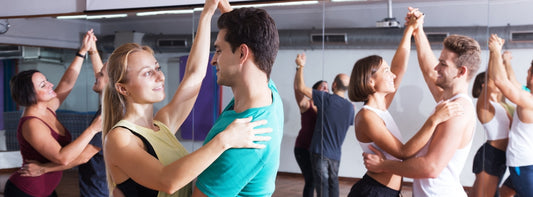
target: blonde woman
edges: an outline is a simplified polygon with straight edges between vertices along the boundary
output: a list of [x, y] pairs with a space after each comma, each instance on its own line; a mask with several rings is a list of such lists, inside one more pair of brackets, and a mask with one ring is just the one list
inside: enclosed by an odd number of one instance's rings
[[192, 48], [183, 78], [175, 94], [168, 104], [155, 113], [153, 104], [161, 101], [165, 98], [164, 86], [165, 78], [151, 48], [134, 44], [126, 44], [116, 49], [110, 57], [108, 65], [109, 83], [104, 92], [103, 103], [103, 117], [104, 155], [106, 163], [110, 188], [116, 196], [122, 195], [129, 196], [191, 196], [191, 188], [189, 183], [205, 169], [227, 149], [244, 147], [249, 148], [261, 148], [265, 146], [252, 143], [270, 139], [264, 136], [256, 136], [255, 134], [267, 132], [271, 129], [253, 129], [254, 127], [265, 124], [265, 121], [250, 122], [250, 118], [236, 120], [212, 140], [199, 149], [189, 154], [174, 136], [176, 132], [191, 111], [199, 92], [202, 81], [205, 76], [209, 53], [211, 19], [218, 5], [222, 13], [231, 9], [227, 1], [207, 0], [201, 15], [196, 38]]

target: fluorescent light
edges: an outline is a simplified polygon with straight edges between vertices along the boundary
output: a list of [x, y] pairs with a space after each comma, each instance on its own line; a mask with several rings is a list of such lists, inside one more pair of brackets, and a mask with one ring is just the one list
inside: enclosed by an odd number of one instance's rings
[[87, 19], [95, 19], [110, 18], [114, 18], [127, 17], [127, 14], [110, 14], [108, 15], [93, 15], [87, 16]]
[[71, 15], [69, 16], [58, 16], [55, 18], [60, 19], [86, 19], [87, 17], [87, 15]]
[[127, 14], [110, 14], [108, 15], [78, 15], [62, 16], [58, 16], [55, 18], [60, 19], [95, 19], [110, 18], [114, 18], [127, 17]]
[[367, 1], [369, 0], [330, 0], [333, 2], [362, 2]]
[[275, 3], [255, 4], [246, 5], [230, 6], [235, 9], [239, 8], [248, 7], [264, 7], [283, 6], [289, 6], [304, 5], [317, 4], [320, 2], [316, 1], [299, 1], [297, 2], [293, 2]]
[[[285, 6], [292, 6], [305, 5], [318, 4], [320, 1], [299, 1], [295, 2], [271, 3], [245, 5], [231, 6], [234, 9], [246, 7], [262, 7]], [[203, 7], [198, 8], [194, 8], [193, 10], [172, 10], [160, 11], [142, 12], [136, 13], [136, 16], [149, 16], [153, 15], [172, 14], [191, 14], [196, 11], [202, 11]], [[58, 16], [57, 19], [91, 19], [112, 18], [127, 17], [127, 14], [111, 14], [109, 15], [80, 15], [62, 16]], [[334, 1], [348, 1], [346, 0], [331, 0]]]
[[154, 15], [171, 14], [192, 14], [193, 12], [193, 10], [168, 10], [164, 11], [158, 11], [144, 12], [140, 12], [135, 15], [139, 16], [149, 16]]
[[[273, 3], [255, 4], [244, 5], [230, 6], [234, 9], [246, 7], [257, 7], [255, 8], [261, 7], [265, 7], [284, 6], [289, 6], [306, 5], [317, 4], [320, 2], [318, 1], [298, 1], [296, 2], [291, 2], [277, 3]], [[202, 8], [194, 8], [194, 11], [201, 11], [204, 9]]]

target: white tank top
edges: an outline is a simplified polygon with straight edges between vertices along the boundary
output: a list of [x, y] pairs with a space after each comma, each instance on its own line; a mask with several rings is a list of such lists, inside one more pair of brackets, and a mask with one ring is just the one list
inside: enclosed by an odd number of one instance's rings
[[[453, 156], [446, 166], [439, 175], [439, 176], [435, 178], [431, 178], [413, 179], [413, 197], [428, 196], [437, 196], [441, 197], [445, 196], [454, 197], [465, 197], [467, 196], [460, 182], [460, 174], [463, 168], [470, 151], [473, 139], [473, 134], [469, 143], [464, 148], [456, 150], [455, 154]], [[422, 156], [427, 154], [428, 148], [433, 138], [432, 137], [429, 141], [421, 150], [416, 156]], [[447, 100], [454, 100], [459, 97], [466, 98], [472, 102], [472, 99], [465, 94], [459, 94]], [[475, 124], [472, 130], [472, 135], [475, 130]], [[472, 120], [476, 120], [474, 116]]]
[[511, 121], [507, 115], [507, 111], [504, 109], [502, 105], [496, 102], [490, 101], [490, 103], [494, 108], [495, 109], [494, 116], [490, 121], [484, 124], [482, 124], [486, 134], [487, 140], [496, 140], [508, 138], [510, 121]]
[[[360, 110], [367, 109], [371, 111], [372, 111], [378, 115], [383, 121], [385, 125], [391, 134], [401, 141], [402, 140], [402, 136], [399, 129], [391, 115], [388, 110], [383, 110], [377, 109], [366, 105]], [[367, 146], [372, 145], [382, 152], [385, 156], [387, 160], [401, 160], [397, 158], [384, 151], [373, 142], [369, 143], [358, 142], [365, 153], [370, 153], [375, 154]]]
[[506, 152], [507, 161], [506, 162], [507, 166], [515, 167], [533, 165], [533, 155], [530, 150], [533, 150], [533, 123], [523, 123], [518, 116], [516, 110], [513, 116], [513, 120], [510, 132], [509, 133], [509, 141], [508, 146]]

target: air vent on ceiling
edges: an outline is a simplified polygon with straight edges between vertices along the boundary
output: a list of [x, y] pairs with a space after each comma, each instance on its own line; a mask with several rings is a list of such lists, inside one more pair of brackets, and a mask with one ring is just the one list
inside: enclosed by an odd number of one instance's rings
[[322, 34], [311, 34], [311, 42], [314, 43], [321, 43], [323, 42], [331, 44], [347, 44], [348, 42], [346, 33], [325, 33], [324, 35]]
[[40, 56], [41, 52], [39, 47], [20, 46], [8, 45], [0, 45], [0, 59], [36, 59]]
[[511, 32], [511, 41], [531, 42], [533, 41], [533, 31], [523, 31], [519, 32]]
[[449, 36], [449, 33], [445, 32], [427, 32], [426, 34], [429, 42], [432, 43], [441, 43], [443, 42], [445, 38]]
[[158, 39], [157, 42], [157, 46], [160, 47], [187, 47], [187, 40], [183, 39]]
[[0, 59], [15, 59], [20, 57], [22, 53], [22, 48], [21, 46], [13, 45], [0, 45]]

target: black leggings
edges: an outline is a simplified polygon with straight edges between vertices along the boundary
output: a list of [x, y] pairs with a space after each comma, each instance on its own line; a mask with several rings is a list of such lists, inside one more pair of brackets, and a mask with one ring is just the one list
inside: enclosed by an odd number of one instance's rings
[[[17, 187], [9, 180], [6, 183], [4, 190], [4, 196], [7, 197], [33, 197], [21, 190]], [[52, 194], [48, 197], [58, 197], [58, 196], [55, 190], [54, 190]]]

